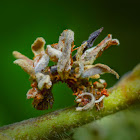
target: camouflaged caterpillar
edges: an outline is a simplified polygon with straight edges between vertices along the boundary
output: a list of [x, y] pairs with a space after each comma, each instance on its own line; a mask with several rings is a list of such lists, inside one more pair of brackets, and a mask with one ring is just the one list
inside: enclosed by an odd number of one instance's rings
[[[47, 45], [46, 49], [44, 49], [45, 44], [45, 40], [41, 37], [37, 38], [31, 47], [33, 53], [35, 57], [32, 60], [18, 52], [14, 50], [13, 55], [18, 59], [13, 62], [19, 65], [23, 70], [29, 74], [32, 82], [31, 87], [32, 87], [27, 93], [27, 99], [32, 98], [34, 99], [32, 104], [35, 108], [39, 110], [43, 110], [48, 109], [49, 106], [51, 109], [54, 101], [53, 95], [51, 91], [54, 84], [60, 81], [67, 83], [74, 93], [72, 94], [76, 96], [76, 103], [79, 105], [76, 107], [76, 111], [88, 110], [93, 108], [95, 105], [98, 110], [103, 107], [103, 100], [108, 94], [106, 88], [107, 84], [104, 79], [99, 79], [101, 74], [106, 73], [111, 73], [115, 75], [118, 79], [120, 77], [116, 72], [106, 65], [102, 64], [98, 64], [92, 65], [96, 58], [100, 56], [104, 50], [113, 45], [118, 45], [119, 41], [116, 39], [112, 39], [112, 35], [110, 34], [102, 41], [96, 46], [92, 47], [94, 42], [104, 28], [101, 28], [94, 32], [90, 35], [88, 40], [83, 42], [80, 47], [75, 48], [74, 41], [74, 32], [70, 30], [64, 30], [59, 38], [59, 42], [51, 45]], [[57, 62], [57, 65], [52, 66], [48, 66], [49, 60], [54, 61], [52, 62]], [[90, 78], [94, 79], [98, 79], [100, 80], [93, 83], [89, 81]], [[77, 50], [76, 54], [72, 57], [72, 51]]]

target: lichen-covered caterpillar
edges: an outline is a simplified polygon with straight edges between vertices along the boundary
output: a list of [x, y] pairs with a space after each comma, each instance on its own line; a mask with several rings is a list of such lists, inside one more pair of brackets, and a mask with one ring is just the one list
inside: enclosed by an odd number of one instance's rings
[[[101, 55], [103, 51], [112, 45], [118, 45], [119, 41], [116, 39], [112, 39], [112, 35], [110, 34], [102, 41], [96, 46], [92, 47], [95, 40], [99, 35], [103, 29], [103, 27], [90, 35], [88, 40], [83, 42], [80, 47], [75, 48], [74, 41], [74, 32], [70, 30], [64, 30], [59, 38], [59, 42], [51, 45], [47, 45], [46, 49], [44, 48], [45, 44], [45, 40], [41, 37], [37, 38], [31, 47], [34, 56], [33, 60], [32, 60], [18, 52], [14, 50], [13, 55], [18, 59], [13, 62], [19, 65], [22, 69], [30, 75], [31, 83], [32, 81], [31, 88], [27, 93], [27, 99], [32, 98], [34, 99], [32, 104], [35, 108], [39, 110], [43, 110], [48, 109], [49, 106], [51, 109], [54, 101], [53, 95], [51, 91], [54, 84], [60, 81], [67, 83], [74, 93], [72, 94], [76, 96], [76, 101], [78, 105], [76, 108], [77, 111], [92, 109], [95, 105], [98, 110], [103, 107], [103, 98], [108, 96], [107, 90], [105, 89], [107, 85], [104, 79], [100, 79], [100, 74], [107, 73], [111, 73], [115, 75], [118, 79], [120, 77], [116, 72], [106, 65], [102, 64], [97, 64], [93, 65], [93, 62]], [[57, 62], [57, 65], [52, 66], [48, 66], [49, 60], [54, 61], [52, 62]], [[90, 78], [95, 79], [99, 79], [99, 80], [93, 83], [89, 80]], [[77, 50], [76, 54], [72, 57], [72, 51]]]

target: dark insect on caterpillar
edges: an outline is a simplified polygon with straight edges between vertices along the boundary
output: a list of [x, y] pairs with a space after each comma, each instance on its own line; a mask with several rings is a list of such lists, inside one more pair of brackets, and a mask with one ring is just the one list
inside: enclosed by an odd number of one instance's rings
[[[119, 41], [116, 39], [112, 39], [112, 35], [110, 34], [102, 41], [96, 46], [92, 47], [95, 40], [99, 35], [103, 29], [103, 27], [90, 35], [88, 40], [83, 42], [80, 47], [75, 48], [74, 41], [74, 32], [70, 30], [64, 30], [60, 36], [58, 43], [53, 44], [51, 45], [47, 45], [46, 49], [44, 48], [45, 44], [45, 40], [41, 37], [37, 38], [31, 46], [32, 51], [34, 54], [34, 58], [32, 60], [18, 52], [14, 50], [13, 55], [18, 59], [13, 62], [19, 65], [23, 70], [29, 74], [32, 82], [31, 87], [27, 93], [27, 99], [33, 98], [33, 105], [36, 109], [40, 110], [44, 110], [49, 108], [52, 108], [54, 100], [52, 92], [52, 88], [54, 84], [60, 81], [66, 83], [72, 89], [73, 93], [76, 97], [75, 100], [77, 104], [76, 111], [88, 110], [93, 108], [95, 105], [99, 111], [103, 106], [103, 99], [108, 96], [107, 90], [106, 88], [107, 84], [105, 80], [100, 79], [100, 75], [106, 73], [111, 73], [117, 76], [115, 77], [119, 79], [119, 75], [112, 69], [106, 65], [102, 64], [97, 64], [93, 65], [94, 61], [102, 54], [102, 52], [112, 45], [118, 45]], [[49, 67], [48, 64], [50, 60], [58, 64]], [[89, 80], [90, 78], [99, 80], [93, 83]], [[72, 51], [77, 50], [76, 54], [72, 57]]]

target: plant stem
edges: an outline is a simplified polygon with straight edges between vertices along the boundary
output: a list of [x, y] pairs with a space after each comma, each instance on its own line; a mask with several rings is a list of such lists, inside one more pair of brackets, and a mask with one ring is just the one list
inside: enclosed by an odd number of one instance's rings
[[0, 139], [13, 139], [17, 140], [28, 139], [32, 140], [40, 139], [38, 140], [47, 139], [62, 139], [62, 136], [66, 135], [66, 132], [72, 128], [74, 128], [83, 125], [107, 115], [114, 113], [123, 109], [127, 108], [128, 106], [140, 101], [140, 64], [138, 65], [137, 65], [133, 71], [129, 73], [122, 77], [122, 79], [113, 87], [109, 89], [108, 89], [110, 96], [104, 99], [104, 108], [98, 112], [95, 108], [91, 110], [87, 111], [83, 111], [79, 112], [75, 111], [75, 107], [68, 108], [52, 112], [45, 115], [20, 122], [6, 126], [0, 128]]

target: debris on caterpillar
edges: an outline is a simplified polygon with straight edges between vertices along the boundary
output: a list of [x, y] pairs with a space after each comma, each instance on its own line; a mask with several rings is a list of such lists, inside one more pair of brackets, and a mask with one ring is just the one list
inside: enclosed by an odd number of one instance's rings
[[[44, 110], [52, 107], [54, 100], [52, 92], [52, 88], [54, 84], [60, 81], [67, 83], [74, 93], [72, 94], [76, 96], [75, 100], [79, 107], [76, 107], [76, 111], [88, 110], [93, 108], [95, 105], [99, 111], [103, 106], [103, 99], [109, 95], [106, 88], [107, 84], [105, 80], [99, 78], [101, 74], [107, 73], [111, 73], [117, 76], [115, 77], [119, 79], [119, 75], [112, 69], [106, 65], [102, 64], [97, 64], [93, 65], [93, 63], [102, 53], [105, 50], [112, 45], [118, 45], [119, 41], [116, 39], [112, 39], [112, 35], [110, 34], [102, 41], [96, 46], [92, 47], [95, 40], [99, 35], [103, 29], [103, 27], [91, 34], [88, 40], [83, 42], [80, 47], [75, 48], [74, 41], [74, 32], [70, 30], [64, 30], [59, 38], [59, 42], [48, 46], [44, 48], [45, 44], [45, 40], [41, 37], [37, 38], [31, 47], [34, 56], [33, 60], [32, 60], [18, 52], [14, 50], [13, 54], [17, 60], [14, 61], [14, 63], [19, 65], [23, 70], [29, 74], [32, 81], [31, 88], [27, 93], [27, 99], [33, 98], [34, 100], [32, 104], [36, 109], [40, 110]], [[50, 60], [58, 63], [53, 66], [47, 66]], [[93, 83], [89, 80], [90, 78], [95, 79], [99, 79], [99, 80]], [[77, 53], [72, 57], [72, 52], [77, 49]]]

